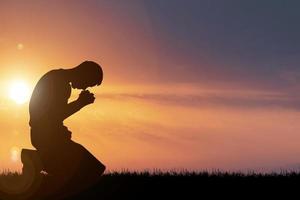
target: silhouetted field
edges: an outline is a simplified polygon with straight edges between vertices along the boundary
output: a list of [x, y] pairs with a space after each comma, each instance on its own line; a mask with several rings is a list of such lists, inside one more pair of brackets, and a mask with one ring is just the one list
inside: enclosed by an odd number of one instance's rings
[[[203, 199], [204, 196], [215, 197], [239, 197], [240, 193], [244, 193], [240, 198], [249, 197], [258, 197], [262, 194], [270, 196], [296, 193], [300, 188], [300, 172], [289, 172], [262, 174], [263, 173], [249, 173], [245, 174], [241, 173], [211, 172], [213, 173], [203, 172], [171, 172], [163, 173], [158, 171], [153, 173], [147, 172], [114, 172], [105, 174], [97, 184], [79, 193], [75, 193], [67, 198], [60, 195], [52, 196], [43, 196], [31, 194], [16, 194], [4, 195], [2, 192], [2, 199], [24, 199], [24, 195], [29, 199], [130, 199], [134, 198], [143, 199], [147, 199], [152, 198], [159, 199], [163, 197], [168, 199], [180, 197], [184, 199]], [[14, 173], [6, 173], [0, 176], [0, 186], [6, 185], [6, 188], [16, 188], [24, 183], [20, 174]], [[43, 183], [38, 186], [43, 187]], [[12, 189], [11, 193], [16, 192]], [[47, 181], [46, 177], [43, 181]], [[60, 194], [64, 194], [64, 190]]]

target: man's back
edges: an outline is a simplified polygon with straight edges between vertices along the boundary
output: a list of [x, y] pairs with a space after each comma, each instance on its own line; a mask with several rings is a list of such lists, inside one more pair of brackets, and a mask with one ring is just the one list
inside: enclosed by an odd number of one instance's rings
[[62, 69], [50, 71], [43, 76], [38, 82], [35, 87], [30, 100], [29, 106], [30, 120], [29, 124], [31, 127], [31, 138], [33, 146], [37, 148], [45, 146], [45, 142], [48, 144], [53, 142], [50, 141], [55, 141], [61, 137], [66, 137], [61, 133], [67, 128], [63, 126], [63, 121], [60, 116], [60, 112], [66, 108], [71, 92], [71, 88], [68, 82], [63, 78], [64, 74]]

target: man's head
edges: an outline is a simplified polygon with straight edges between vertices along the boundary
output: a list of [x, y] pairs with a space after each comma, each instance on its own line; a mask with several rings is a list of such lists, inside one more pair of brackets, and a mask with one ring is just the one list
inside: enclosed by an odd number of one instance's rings
[[103, 73], [102, 69], [100, 65], [92, 61], [85, 61], [76, 67], [72, 69], [72, 78], [71, 80], [72, 88], [77, 89], [85, 89], [88, 87], [92, 87], [101, 84], [103, 79]]

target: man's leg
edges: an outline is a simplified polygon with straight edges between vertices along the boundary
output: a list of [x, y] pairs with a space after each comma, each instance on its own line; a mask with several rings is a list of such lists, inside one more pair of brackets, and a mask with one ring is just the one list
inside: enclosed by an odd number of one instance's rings
[[88, 178], [90, 179], [94, 177], [99, 177], [104, 173], [106, 166], [102, 163], [96, 158], [85, 148], [81, 145], [72, 141], [71, 140], [70, 148], [71, 146], [70, 150], [72, 150], [74, 158], [74, 165], [76, 162], [76, 175], [74, 176], [80, 175], [82, 179], [83, 178]]
[[22, 149], [21, 154], [21, 160], [23, 164], [22, 172], [23, 170], [23, 175], [27, 175], [28, 173], [32, 176], [39, 174], [43, 169], [43, 167], [39, 153], [35, 150], [27, 149]]
[[61, 166], [59, 173], [59, 176], [68, 181], [64, 183], [63, 191], [69, 194], [81, 191], [89, 187], [98, 182], [105, 170], [105, 166], [96, 158], [85, 148], [81, 145], [70, 140], [67, 144], [64, 145], [63, 150], [60, 147], [62, 153], [60, 156], [58, 165]]

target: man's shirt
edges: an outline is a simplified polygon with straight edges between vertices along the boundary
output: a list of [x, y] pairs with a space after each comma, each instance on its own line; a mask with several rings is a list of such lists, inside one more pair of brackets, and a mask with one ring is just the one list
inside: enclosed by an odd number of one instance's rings
[[43, 76], [41, 78], [36, 85], [33, 91], [30, 101], [29, 106], [29, 110], [30, 118], [29, 125], [33, 128], [40, 127], [38, 128], [63, 125], [63, 112], [67, 109], [68, 100], [71, 94], [71, 87], [69, 82], [65, 80], [64, 75], [64, 69], [54, 70], [50, 71]]

